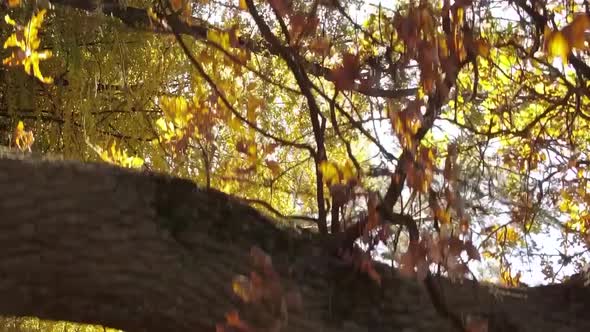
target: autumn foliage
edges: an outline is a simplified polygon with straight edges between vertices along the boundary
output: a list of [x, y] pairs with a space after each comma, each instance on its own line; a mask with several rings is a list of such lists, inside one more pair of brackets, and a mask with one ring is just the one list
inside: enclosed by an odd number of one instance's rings
[[[59, 151], [83, 160], [101, 160], [122, 166], [167, 172], [231, 194], [289, 225], [313, 229], [323, 235], [341, 235], [336, 255], [379, 285], [380, 277], [372, 265], [376, 257], [387, 261], [404, 274], [422, 280], [434, 272], [455, 279], [479, 277], [518, 287], [526, 269], [524, 256], [535, 260], [537, 279], [556, 282], [586, 265], [590, 231], [588, 205], [590, 72], [588, 42], [590, 14], [586, 1], [406, 1], [375, 5], [361, 1], [361, 12], [353, 1], [236, 0], [228, 2], [173, 0], [169, 1], [132, 1], [94, 8], [68, 1], [56, 1], [53, 10], [19, 1], [3, 1], [5, 23], [1, 33], [6, 51], [4, 77], [18, 77], [41, 92], [31, 104], [23, 104], [27, 97], [7, 101], [11, 144], [22, 150]], [[266, 307], [265, 328], [281, 326], [291, 294], [285, 292], [266, 253], [254, 248], [252, 275], [236, 277], [232, 289], [245, 304]], [[238, 311], [230, 312], [217, 331], [254, 331], [253, 323]], [[77, 37], [63, 27], [78, 24], [81, 28]], [[548, 239], [557, 244], [550, 249], [542, 244]], [[104, 25], [115, 20], [125, 28]], [[136, 16], [126, 15], [132, 7]]]

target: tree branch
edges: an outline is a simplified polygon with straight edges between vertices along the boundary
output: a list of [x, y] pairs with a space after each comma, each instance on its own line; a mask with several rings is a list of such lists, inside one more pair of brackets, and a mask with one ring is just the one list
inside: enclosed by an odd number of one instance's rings
[[319, 231], [323, 234], [327, 234], [327, 214], [324, 201], [324, 194], [323, 175], [320, 170], [320, 164], [327, 159], [324, 143], [324, 131], [325, 127], [320, 124], [319, 119], [322, 115], [318, 105], [311, 91], [312, 84], [306, 72], [298, 62], [295, 55], [291, 51], [284, 47], [265, 22], [256, 9], [253, 0], [245, 0], [249, 11], [265, 40], [270, 43], [270, 48], [276, 51], [287, 64], [294, 76], [300, 88], [301, 92], [306, 99], [310, 114], [310, 118], [317, 147], [316, 153], [314, 154], [318, 211], [318, 225]]
[[217, 86], [213, 80], [206, 72], [199, 62], [194, 57], [178, 33], [174, 32], [174, 35], [178, 43], [191, 63], [199, 73], [207, 82], [211, 88], [222, 101], [225, 106], [241, 121], [260, 134], [275, 141], [284, 145], [306, 150], [315, 155], [315, 151], [310, 145], [288, 141], [267, 132], [263, 130], [238, 112], [229, 101], [223, 92]]

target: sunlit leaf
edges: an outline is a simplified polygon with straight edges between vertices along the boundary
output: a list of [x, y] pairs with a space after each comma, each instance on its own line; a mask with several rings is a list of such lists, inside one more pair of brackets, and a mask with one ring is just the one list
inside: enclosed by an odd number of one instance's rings
[[239, 0], [239, 8], [244, 11], [247, 11], [248, 9], [248, 8], [247, 4], [245, 0]]
[[40, 44], [40, 40], [37, 36], [47, 10], [43, 9], [36, 13], [25, 27], [18, 26], [15, 21], [11, 19], [7, 14], [5, 17], [5, 21], [16, 28], [16, 32], [10, 35], [4, 43], [4, 48], [16, 48], [8, 58], [3, 59], [3, 64], [11, 66], [23, 65], [26, 73], [39, 79], [41, 82], [49, 84], [53, 83], [53, 78], [49, 77], [44, 77], [41, 72], [39, 66], [39, 61], [48, 59], [52, 56], [52, 52], [48, 50], [38, 51]]
[[31, 151], [32, 144], [34, 143], [35, 139], [32, 131], [26, 131], [23, 121], [19, 121], [13, 133], [12, 137], [12, 141], [15, 146], [22, 151]]

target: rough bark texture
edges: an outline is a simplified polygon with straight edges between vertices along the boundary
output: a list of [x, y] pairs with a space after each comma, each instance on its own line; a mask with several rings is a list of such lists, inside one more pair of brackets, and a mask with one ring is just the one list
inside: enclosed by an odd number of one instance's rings
[[[224, 313], [240, 305], [231, 292], [231, 281], [236, 274], [247, 274], [250, 270], [248, 255], [251, 246], [256, 245], [270, 252], [284, 282], [297, 285], [303, 297], [303, 311], [289, 312], [288, 324], [282, 331], [453, 331], [458, 330], [433, 302], [424, 285], [401, 277], [390, 271], [382, 270], [383, 282], [380, 287], [335, 259], [323, 254], [313, 235], [304, 236], [278, 227], [252, 209], [219, 192], [199, 189], [190, 182], [159, 175], [139, 173], [99, 164], [81, 164], [56, 160], [36, 160], [4, 152], [0, 159], [0, 315], [31, 315], [49, 319], [96, 323], [131, 331], [213, 331], [216, 323], [224, 321]], [[467, 281], [460, 285], [441, 279], [435, 281], [440, 302], [456, 316], [464, 320], [475, 315], [489, 319], [489, 331], [590, 331], [590, 319], [586, 314], [590, 304], [589, 288], [561, 285], [513, 290], [496, 290]]]

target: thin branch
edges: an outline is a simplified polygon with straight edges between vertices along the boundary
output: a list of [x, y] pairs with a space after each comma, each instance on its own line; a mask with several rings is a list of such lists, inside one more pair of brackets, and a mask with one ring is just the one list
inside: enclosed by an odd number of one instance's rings
[[264, 20], [257, 11], [255, 6], [253, 0], [245, 0], [249, 11], [257, 26], [265, 40], [270, 44], [270, 48], [277, 52], [283, 59], [292, 72], [301, 90], [301, 92], [306, 99], [310, 114], [310, 118], [317, 147], [317, 150], [314, 155], [316, 172], [316, 182], [318, 213], [318, 226], [320, 233], [327, 234], [326, 211], [324, 202], [323, 175], [320, 170], [319, 166], [322, 161], [326, 160], [326, 153], [324, 145], [324, 133], [325, 125], [320, 124], [319, 119], [321, 112], [317, 103], [311, 91], [311, 82], [306, 72], [297, 61], [291, 50], [284, 47], [278, 39], [272, 32]]
[[237, 197], [239, 200], [248, 204], [260, 205], [282, 219], [292, 219], [310, 221], [316, 223], [318, 222], [316, 218], [300, 215], [285, 215], [276, 209], [269, 203], [265, 201], [257, 199], [253, 199], [243, 198]]
[[260, 128], [255, 124], [239, 113], [231, 104], [225, 95], [217, 86], [211, 77], [207, 74], [202, 66], [194, 57], [178, 33], [173, 32], [178, 43], [191, 63], [199, 73], [207, 82], [215, 93], [219, 96], [225, 106], [241, 121], [265, 137], [275, 140], [275, 141], [284, 145], [306, 150], [313, 154], [315, 153], [314, 149], [310, 146], [306, 144], [298, 143], [285, 140], [272, 134], [268, 133]]

